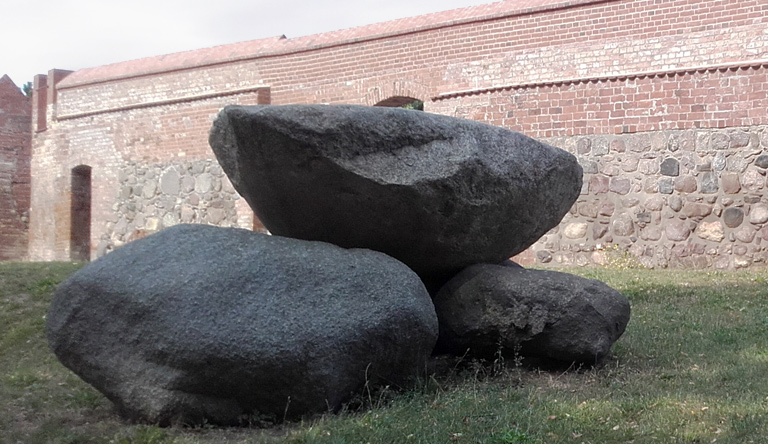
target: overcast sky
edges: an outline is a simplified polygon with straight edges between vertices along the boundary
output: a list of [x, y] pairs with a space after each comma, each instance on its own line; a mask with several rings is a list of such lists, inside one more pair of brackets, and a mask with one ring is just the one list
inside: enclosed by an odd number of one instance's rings
[[7, 74], [19, 86], [33, 79], [35, 74], [44, 74], [52, 68], [74, 70], [139, 58], [282, 35], [291, 38], [480, 4], [491, 3], [496, 0], [268, 0], [48, 0], [24, 1], [18, 0], [2, 0], [3, 12], [0, 16], [0, 75]]

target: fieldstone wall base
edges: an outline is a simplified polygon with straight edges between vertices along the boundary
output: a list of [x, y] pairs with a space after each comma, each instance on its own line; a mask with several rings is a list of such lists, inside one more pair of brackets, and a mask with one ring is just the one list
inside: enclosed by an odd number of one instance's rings
[[169, 227], [182, 223], [193, 223], [229, 227], [252, 228], [252, 226], [239, 226], [236, 202], [240, 197], [216, 161], [209, 159], [190, 162], [147, 164], [128, 163], [121, 168], [118, 175], [120, 186], [113, 205], [114, 217], [106, 222], [97, 250], [97, 256], [102, 256], [117, 247]]
[[537, 263], [564, 266], [597, 264], [604, 265], [617, 257], [629, 255], [635, 265], [651, 268], [671, 267], [733, 269], [765, 264], [768, 259], [768, 199], [765, 195], [768, 164], [768, 126], [755, 126], [742, 128], [674, 130], [618, 135], [599, 135], [544, 139], [548, 143], [576, 154], [584, 170], [585, 189], [559, 226], [551, 230], [532, 247], [532, 256]]

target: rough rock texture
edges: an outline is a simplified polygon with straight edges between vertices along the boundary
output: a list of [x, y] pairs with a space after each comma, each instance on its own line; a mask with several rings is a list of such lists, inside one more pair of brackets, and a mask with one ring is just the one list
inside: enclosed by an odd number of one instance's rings
[[437, 337], [437, 321], [432, 303], [418, 276], [401, 263], [376, 251], [346, 250], [328, 244], [269, 236], [239, 229], [194, 225], [178, 225], [122, 247], [81, 269], [57, 289], [48, 317], [47, 330], [50, 346], [64, 364], [111, 399], [125, 416], [154, 423], [191, 422], [236, 423], [241, 415], [255, 410], [279, 419], [336, 408], [353, 393], [359, 393], [367, 381], [397, 384], [422, 371]]
[[554, 271], [535, 270], [480, 264], [465, 269], [443, 287], [434, 300], [440, 324], [440, 335], [435, 351], [462, 355], [469, 350], [469, 355], [484, 358], [493, 358], [499, 347], [509, 351], [519, 346], [521, 355], [539, 357], [560, 361], [594, 363], [605, 357], [614, 342], [622, 335], [630, 317], [630, 305], [625, 297], [601, 282]]
[[561, 220], [581, 191], [582, 170], [573, 155], [509, 130], [477, 122], [397, 108], [349, 106], [289, 105], [281, 106], [227, 107], [221, 112], [211, 131], [210, 143], [218, 159], [236, 189], [248, 201], [266, 227], [274, 234], [310, 240], [322, 240], [346, 247], [362, 247], [382, 251], [406, 263], [419, 274], [431, 276], [452, 274], [471, 264], [483, 262], [497, 263], [524, 250]]

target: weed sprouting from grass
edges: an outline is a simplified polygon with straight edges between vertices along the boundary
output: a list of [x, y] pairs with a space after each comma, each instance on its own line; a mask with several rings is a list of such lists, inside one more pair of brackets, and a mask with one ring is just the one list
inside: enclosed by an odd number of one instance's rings
[[87, 387], [82, 389], [73, 391], [70, 396], [68, 407], [74, 409], [94, 409], [104, 402], [103, 396], [94, 389], [90, 387]]
[[166, 430], [153, 426], [139, 426], [134, 428], [127, 433], [121, 433], [112, 440], [115, 444], [172, 444], [176, 442], [174, 438], [170, 436]]
[[634, 256], [630, 252], [616, 244], [606, 244], [598, 247], [596, 251], [599, 264], [609, 269], [621, 270], [638, 269], [645, 269], [646, 267]]
[[521, 430], [516, 426], [512, 428], [507, 428], [501, 431], [496, 438], [495, 442], [502, 444], [533, 444], [534, 441], [529, 434]]

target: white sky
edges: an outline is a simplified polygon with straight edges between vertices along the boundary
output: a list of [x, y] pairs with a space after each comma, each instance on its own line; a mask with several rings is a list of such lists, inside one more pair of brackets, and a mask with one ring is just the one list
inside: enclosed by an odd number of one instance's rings
[[18, 87], [53, 68], [74, 70], [139, 58], [282, 35], [289, 38], [360, 26], [405, 17], [494, 2], [495, 0], [222, 0], [0, 0], [3, 12], [0, 16], [0, 76], [7, 73]]

